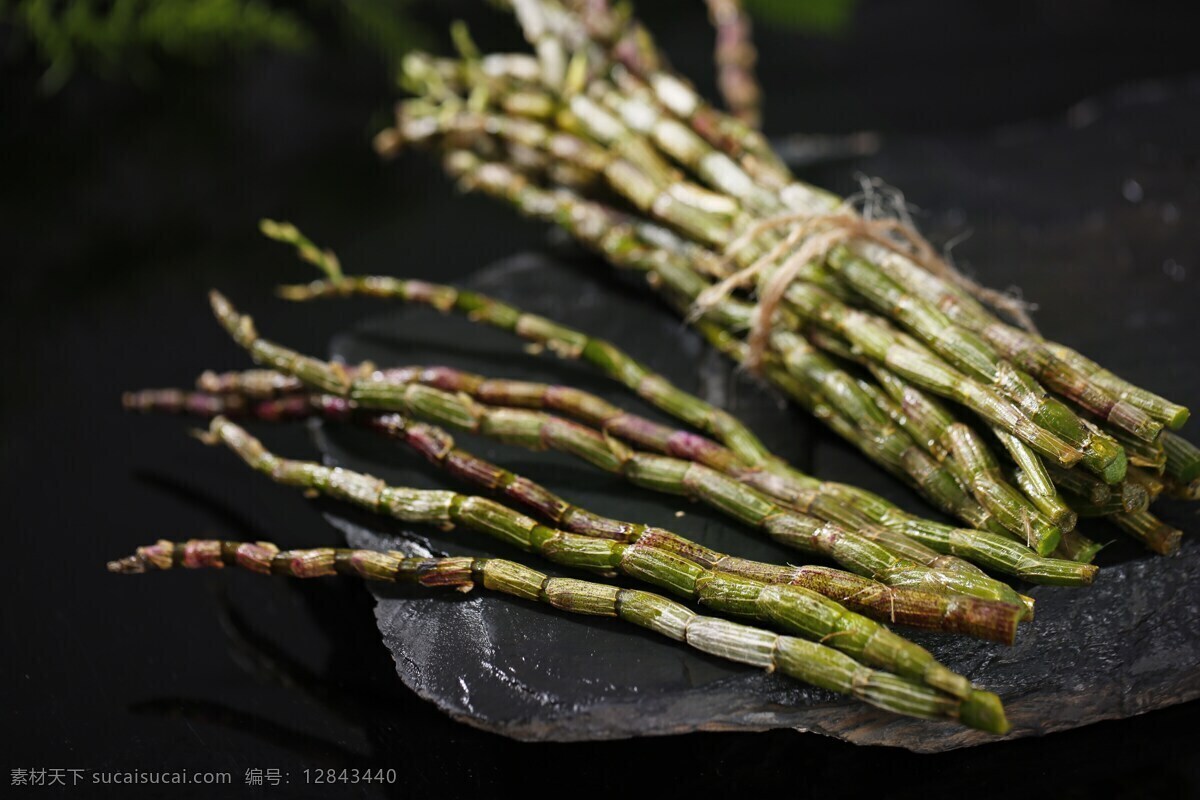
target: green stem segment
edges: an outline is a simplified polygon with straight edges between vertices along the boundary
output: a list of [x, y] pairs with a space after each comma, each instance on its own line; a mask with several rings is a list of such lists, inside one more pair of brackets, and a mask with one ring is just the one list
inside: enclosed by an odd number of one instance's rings
[[1127, 432], [1140, 439], [1152, 441], [1162, 429], [1162, 423], [1143, 410], [1125, 401], [1105, 387], [1093, 381], [1087, 373], [1056, 355], [1048, 344], [1035, 335], [1000, 321], [962, 288], [945, 281], [903, 257], [888, 254], [876, 259], [876, 264], [887, 276], [959, 326], [978, 335], [999, 356], [1034, 376], [1049, 389], [1110, 426]]
[[1018, 485], [1031, 503], [1063, 532], [1074, 530], [1077, 519], [1077, 515], [1060, 497], [1054, 484], [1041, 459], [1026, 444], [1007, 432], [999, 429], [992, 430], [1017, 467], [1015, 474]]
[[754, 433], [732, 415], [679, 388], [611, 343], [538, 315], [526, 312], [480, 293], [432, 283], [381, 276], [349, 276], [339, 280], [320, 280], [304, 285], [282, 287], [279, 294], [286, 299], [300, 301], [333, 297], [367, 296], [429, 306], [443, 312], [458, 313], [477, 323], [494, 327], [545, 347], [561, 357], [581, 360], [623, 384], [638, 396], [676, 418], [718, 439], [751, 466], [765, 465], [777, 459]]
[[583, 535], [662, 548], [702, 567], [770, 584], [790, 584], [817, 592], [873, 619], [1012, 643], [1022, 611], [1013, 605], [888, 586], [855, 574], [821, 566], [780, 566], [725, 555], [666, 530], [600, 516], [566, 501], [545, 487], [458, 448], [449, 433], [435, 426], [411, 421], [401, 415], [358, 412], [352, 402], [334, 396], [297, 394], [260, 400], [238, 395], [219, 395], [161, 389], [126, 394], [125, 408], [145, 412], [188, 413], [209, 418], [226, 415], [274, 422], [316, 416], [333, 422], [354, 421], [412, 449], [447, 473], [489, 493], [497, 493], [562, 530]]
[[1181, 484], [1189, 484], [1200, 479], [1200, 448], [1179, 436], [1165, 431], [1162, 435], [1162, 446], [1166, 455], [1165, 474], [1175, 481]]
[[894, 634], [881, 624], [849, 611], [832, 600], [797, 586], [772, 585], [706, 569], [647, 542], [624, 542], [574, 534], [551, 528], [494, 501], [443, 490], [422, 490], [389, 486], [375, 477], [343, 469], [277, 457], [239, 426], [219, 416], [212, 421], [206, 440], [227, 445], [248, 465], [279, 483], [314, 491], [405, 522], [445, 526], [456, 525], [485, 534], [523, 550], [539, 553], [556, 564], [603, 573], [616, 571], [702, 603], [724, 613], [768, 621], [815, 640], [824, 641], [853, 657], [963, 698], [978, 693], [965, 679], [938, 663], [926, 650]]
[[1023, 610], [1010, 604], [959, 596], [950, 596], [901, 587], [891, 587], [852, 573], [818, 566], [781, 566], [734, 557], [715, 551], [665, 529], [601, 516], [566, 501], [543, 486], [456, 447], [450, 434], [435, 426], [412, 422], [397, 414], [370, 415], [366, 425], [412, 448], [449, 474], [486, 491], [499, 494], [565, 531], [647, 547], [656, 547], [708, 569], [764, 583], [794, 585], [821, 594], [873, 619], [976, 636], [1010, 643]]
[[652, 593], [569, 578], [551, 577], [510, 560], [479, 558], [413, 558], [394, 553], [336, 548], [281, 551], [272, 543], [199, 540], [177, 543], [164, 540], [138, 549], [135, 555], [108, 564], [110, 572], [135, 573], [156, 570], [235, 567], [262, 574], [307, 578], [337, 575], [430, 588], [470, 591], [476, 586], [576, 614], [616, 617], [718, 657], [783, 674], [809, 684], [851, 696], [894, 713], [932, 719], [952, 719], [970, 727], [1002, 735], [1010, 729], [999, 701], [994, 694], [976, 691], [963, 700], [863, 665], [846, 655], [821, 644], [695, 613], [682, 604]]
[[[1061, 528], [1047, 517], [1031, 502], [1006, 481], [994, 456], [984, 441], [972, 428], [957, 421], [943, 405], [928, 394], [886, 369], [875, 367], [871, 371], [888, 397], [874, 397], [877, 406], [893, 409], [889, 412], [914, 440], [923, 444], [930, 455], [944, 464], [964, 488], [970, 491], [978, 503], [990, 513], [1002, 527], [1039, 553], [1045, 555], [1054, 551], [1061, 539]], [[1012, 445], [1030, 467], [1042, 464], [1036, 454], [1021, 440], [1012, 435]]]
[[1127, 382], [1075, 351], [1059, 343], [1045, 342], [1045, 347], [1055, 356], [1102, 389], [1111, 393], [1120, 400], [1142, 410], [1172, 430], [1177, 430], [1188, 420], [1189, 412], [1187, 408]]
[[[822, 482], [775, 461], [764, 468], [749, 466], [723, 445], [687, 431], [674, 429], [625, 411], [592, 394], [568, 387], [520, 381], [490, 379], [445, 367], [410, 367], [380, 371], [377, 376], [394, 383], [419, 383], [448, 392], [466, 394], [488, 405], [555, 411], [636, 446], [651, 451], [703, 464], [771, 497], [784, 506], [854, 530], [879, 543], [900, 557], [934, 568], [979, 571], [969, 563], [924, 544], [907, 534], [905, 527], [912, 518], [873, 495], [847, 485]], [[963, 536], [962, 555], [970, 554], [970, 536]]]
[[1156, 553], [1169, 556], [1178, 553], [1183, 532], [1164, 522], [1148, 511], [1143, 511], [1113, 514], [1109, 517], [1118, 527]]
[[381, 379], [354, 379], [345, 367], [304, 356], [259, 337], [250, 318], [238, 314], [218, 292], [211, 295], [214, 311], [221, 323], [258, 363], [292, 374], [315, 388], [352, 399], [362, 407], [402, 412], [455, 430], [479, 434], [536, 450], [550, 447], [583, 460], [604, 471], [619, 475], [637, 485], [665, 493], [691, 496], [745, 524], [762, 530], [783, 545], [827, 556], [848, 569], [892, 586], [905, 586], [1023, 604], [1019, 595], [1006, 585], [984, 575], [955, 570], [932, 570], [901, 558], [861, 534], [779, 505], [765, 494], [697, 462], [639, 452], [592, 429], [542, 412], [485, 406], [466, 397], [415, 384], [397, 384]]
[[[1102, 547], [1074, 530], [1062, 533], [1059, 547], [1054, 558], [1041, 558], [1009, 537], [988, 531], [959, 529], [909, 515], [903, 531], [940, 552], [958, 553], [978, 564], [997, 571], [1020, 576], [1032, 582], [1065, 585], [1079, 585], [1071, 569], [1063, 566], [1068, 560], [1088, 565]], [[881, 451], [879, 437], [857, 427], [836, 408], [778, 367], [768, 358], [765, 371], [772, 381], [833, 431], [857, 447], [866, 455], [884, 466], [894, 463]], [[693, 324], [711, 345], [739, 363], [743, 362], [746, 345], [715, 324], [701, 320]], [[937, 452], [945, 462], [953, 459], [930, 434], [914, 430], [913, 437], [921, 440], [931, 453]], [[925, 457], [920, 448], [908, 448], [908, 464], [936, 465], [936, 461]], [[969, 519], [979, 519], [969, 513], [971, 506], [964, 503], [947, 510]], [[956, 540], [971, 541], [970, 555], [953, 547], [950, 543]], [[932, 500], [938, 495], [925, 491], [927, 483], [917, 478], [912, 484]], [[943, 470], [948, 487], [961, 489], [956, 480]], [[849, 381], [842, 385], [863, 389], [866, 384]], [[924, 466], [916, 475], [931, 474], [934, 467]], [[900, 415], [908, 422], [919, 420], [921, 416]], [[986, 514], [976, 503], [973, 507]], [[982, 554], [992, 552], [991, 557]]]
[[918, 295], [907, 291], [873, 263], [853, 253], [846, 247], [837, 247], [831, 253], [826, 263], [871, 306], [892, 317], [952, 366], [992, 387], [1015, 403], [1039, 428], [1051, 432], [1081, 451], [1083, 466], [1114, 481], [1123, 478], [1124, 457], [1120, 447], [1112, 438], [1083, 422], [1062, 402], [1050, 396], [1027, 373], [1001, 358], [985, 341], [973, 332], [958, 325], [941, 310]]
[[[428, 305], [440, 310], [460, 312], [475, 322], [494, 326], [544, 346], [561, 356], [585, 360], [665, 412], [718, 438], [728, 449], [695, 436], [639, 423], [613, 423], [598, 399], [568, 396], [568, 390], [536, 391], [523, 387], [497, 388], [497, 394], [471, 392], [486, 402], [521, 405], [551, 394], [561, 410], [591, 424], [653, 450], [695, 460], [744, 480], [782, 501], [822, 515], [823, 509], [842, 517], [824, 517], [848, 526], [861, 526], [864, 520], [851, 518], [855, 511], [872, 523], [916, 539], [908, 529], [914, 524], [927, 522], [906, 513], [880, 497], [846, 485], [818, 481], [783, 463], [747, 428], [729, 414], [678, 388], [610, 343], [488, 297], [446, 286], [379, 276], [349, 277], [339, 280], [322, 280], [281, 289], [282, 296], [294, 300], [354, 296], [370, 296]], [[1084, 579], [1082, 575], [1072, 577], [1052, 569], [1043, 574], [1043, 564], [1032, 563], [1028, 551], [1007, 553], [1000, 564], [996, 539], [986, 533], [943, 527], [934, 540], [921, 543], [944, 555], [951, 554], [1039, 583], [1046, 579], [1075, 583]], [[840, 372], [813, 350], [801, 366], [800, 342], [794, 342], [792, 364], [816, 381], [832, 387]], [[921, 457], [901, 441], [899, 460], [918, 474], [927, 475], [926, 490], [936, 493], [936, 464], [922, 470], [913, 462]], [[948, 502], [950, 510], [959, 510], [967, 499], [958, 489]], [[469, 391], [474, 381], [468, 378], [440, 388]], [[805, 501], [814, 491], [830, 500]], [[957, 543], [952, 551], [946, 549], [951, 538]]]

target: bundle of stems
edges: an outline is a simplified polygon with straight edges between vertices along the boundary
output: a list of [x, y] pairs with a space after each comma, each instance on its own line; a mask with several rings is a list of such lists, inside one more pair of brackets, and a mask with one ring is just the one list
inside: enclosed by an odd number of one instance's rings
[[462, 526], [524, 550], [536, 552], [557, 564], [603, 574], [622, 573], [735, 616], [767, 621], [787, 631], [823, 642], [860, 660], [969, 702], [994, 706], [999, 714], [999, 700], [942, 665], [923, 648], [898, 636], [879, 623], [851, 611], [824, 596], [792, 584], [772, 584], [711, 569], [678, 556], [655, 536], [635, 539], [632, 543], [601, 537], [575, 534], [546, 526], [493, 500], [441, 490], [422, 490], [391, 486], [376, 478], [349, 470], [283, 458], [270, 452], [243, 428], [222, 417], [215, 417], [203, 441], [225, 445], [251, 467], [279, 483], [311, 491], [410, 523]]
[[1009, 727], [996, 695], [976, 690], [963, 699], [866, 666], [849, 656], [823, 644], [696, 613], [684, 605], [649, 592], [576, 579], [549, 576], [515, 562], [502, 559], [457, 557], [415, 558], [398, 553], [328, 547], [284, 552], [272, 543], [201, 540], [174, 543], [162, 539], [155, 544], [138, 548], [134, 555], [108, 563], [109, 571], [128, 574], [181, 567], [190, 569], [236, 567], [261, 574], [306, 578], [340, 575], [434, 589], [454, 589], [464, 593], [478, 586], [530, 602], [544, 603], [565, 612], [597, 616], [616, 617], [718, 657], [780, 673], [812, 685], [851, 696], [890, 712], [923, 718], [955, 720], [968, 727], [1003, 735]]
[[[325, 271], [328, 279], [301, 286], [282, 287], [282, 296], [295, 300], [360, 294], [406, 301], [464, 314], [470, 320], [509, 331], [563, 356], [583, 359], [665, 412], [718, 438], [748, 468], [770, 472], [770, 481], [760, 487], [777, 498], [791, 503], [804, 490], [821, 484], [776, 458], [756, 436], [730, 415], [695, 396], [682, 391], [610, 343], [482, 295], [420, 281], [406, 281], [384, 277], [346, 277], [323, 259], [310, 257], [316, 251], [294, 226], [268, 221], [262, 226], [267, 235], [297, 246], [301, 255]], [[878, 497], [847, 485], [828, 486], [839, 491], [843, 507], [855, 505], [873, 522], [920, 540], [940, 551], [971, 557], [970, 551], [977, 542], [975, 561], [1009, 571], [990, 562], [987, 553], [995, 549], [995, 538], [979, 532], [954, 529], [910, 516]], [[572, 221], [581, 236], [588, 231], [604, 231], [604, 241], [596, 246], [628, 263], [642, 250], [618, 217], [593, 205], [565, 199], [561, 193], [548, 196], [518, 182], [517, 189], [532, 207], [554, 210], [556, 201], [562, 202], [561, 217]], [[899, 430], [891, 430], [889, 443], [897, 443], [896, 463], [921, 478], [919, 484], [964, 518], [993, 530], [1005, 528], [990, 523], [989, 515], [952, 480], [946, 471], [922, 456], [915, 444]], [[809, 362], [822, 372], [821, 380], [842, 394], [855, 388], [848, 378], [840, 382], [831, 365], [810, 352]], [[1078, 535], [1070, 540], [1078, 545], [1074, 554], [1086, 560], [1097, 548]], [[681, 277], [686, 286], [690, 272], [662, 270], [662, 274]], [[493, 181], [500, 181], [500, 173], [511, 175], [498, 168], [489, 172]], [[784, 383], [797, 393], [797, 384], [787, 375]]]
[[382, 410], [397, 410], [463, 430], [530, 447], [552, 447], [644, 487], [668, 493], [689, 495], [740, 521], [759, 528], [786, 545], [826, 555], [850, 569], [894, 585], [921, 585], [930, 588], [945, 587], [962, 593], [994, 599], [1017, 600], [1014, 592], [977, 572], [925, 569], [856, 531], [829, 524], [820, 518], [784, 507], [756, 489], [694, 461], [648, 454], [628, 447], [589, 428], [547, 414], [479, 404], [462, 395], [424, 386], [371, 377], [350, 379], [344, 369], [293, 352], [258, 338], [249, 319], [239, 315], [218, 295], [214, 295], [214, 308], [226, 327], [258, 361], [293, 372], [316, 388], [351, 398], [361, 405]]
[[[754, 130], [706, 105], [684, 79], [668, 71], [645, 29], [627, 19], [617, 26], [603, 4], [531, 0], [516, 4], [517, 18], [537, 54], [537, 70], [482, 69], [476, 54], [457, 59], [411, 58], [405, 64], [405, 85], [418, 96], [399, 105], [397, 124], [377, 140], [387, 153], [411, 143], [439, 148], [462, 187], [498, 196], [529, 215], [554, 220], [621, 267], [638, 269], [720, 349], [749, 365], [942, 508], [977, 528], [1008, 533], [1041, 552], [1089, 558], [1096, 547], [1071, 533], [1080, 510], [1110, 516], [1149, 513], [1107, 502], [1087, 506], [1053, 477], [1060, 471], [1098, 480], [1124, 497], [1130, 465], [1163, 473], [1161, 495], [1194, 496], [1200, 451], [1173, 433], [1189, 416], [1186, 408], [1123, 380], [1073, 349], [1038, 336], [1021, 307], [957, 274], [911, 227], [901, 204], [898, 219], [880, 218], [876, 195], [863, 207], [795, 180]], [[988, 305], [1011, 315], [1025, 327], [1008, 323]]]
[[[797, 470], [772, 453], [750, 430], [724, 411], [676, 387], [610, 343], [475, 292], [460, 291], [453, 287], [384, 277], [347, 277], [338, 272], [325, 280], [281, 289], [282, 296], [295, 300], [360, 294], [428, 305], [443, 311], [457, 311], [476, 323], [492, 325], [544, 346], [561, 356], [586, 360], [668, 414], [716, 436], [726, 446], [685, 431], [675, 431], [618, 409], [594, 396], [566, 387], [546, 387], [511, 381], [492, 381], [448, 369], [383, 371], [374, 378], [397, 382], [421, 381], [448, 391], [466, 393], [492, 404], [548, 408], [575, 418], [640, 447], [696, 461], [735, 477], [786, 505], [815, 514], [828, 521], [864, 530], [873, 524], [890, 530], [895, 553], [929, 564], [929, 556], [914, 548], [915, 540], [935, 550], [1035, 582], [1084, 583], [1083, 573], [1050, 559], [1042, 559], [991, 532], [953, 528], [909, 515], [884, 499], [856, 487], [820, 481]], [[293, 227], [271, 222], [264, 227], [275, 238], [295, 243], [301, 235]], [[219, 389], [222, 383], [211, 379], [202, 388]], [[241, 385], [235, 376], [225, 379], [232, 385]]]
[[[438, 426], [415, 422], [399, 414], [373, 412], [357, 408], [355, 403], [340, 397], [300, 393], [263, 399], [240, 394], [213, 394], [163, 388], [126, 394], [125, 407], [142, 412], [186, 413], [207, 418], [226, 416], [270, 422], [316, 418], [332, 422], [355, 422], [407, 447], [450, 475], [488, 493], [497, 494], [564, 531], [645, 546], [660, 546], [699, 566], [766, 583], [796, 585], [828, 597], [872, 619], [1012, 643], [1018, 622], [1029, 616], [1021, 605], [888, 586], [855, 574], [821, 566], [784, 566], [754, 561], [723, 554], [664, 529], [602, 516], [573, 504], [539, 484], [457, 447], [452, 436]], [[1080, 564], [1079, 580], [1090, 580], [1095, 568]]]
[[[252, 321], [238, 312], [216, 291], [211, 296], [215, 314], [230, 334], [259, 363], [293, 375], [312, 388], [350, 399], [361, 407], [397, 411], [460, 430], [534, 448], [552, 447], [654, 491], [688, 495], [741, 522], [760, 529], [782, 544], [827, 556], [848, 569], [894, 586], [910, 586], [1014, 603], [1021, 600], [1011, 588], [955, 560], [925, 568], [914, 560], [930, 550], [898, 532], [867, 525], [845, 527], [782, 502], [746, 482], [693, 460], [645, 453], [591, 428], [546, 413], [478, 403], [462, 391], [471, 382], [458, 380], [452, 393], [395, 374], [360, 377], [343, 366], [303, 355], [260, 337]], [[1030, 572], [1063, 582], [1082, 582], [1078, 565], [1052, 559], [1040, 559]], [[515, 393], [530, 397], [543, 389], [520, 392], [521, 386], [510, 383], [500, 386], [502, 400]], [[564, 405], [573, 408], [588, 399], [577, 395]], [[663, 435], [650, 435], [651, 440], [663, 441]], [[600, 416], [612, 416], [601, 409]]]

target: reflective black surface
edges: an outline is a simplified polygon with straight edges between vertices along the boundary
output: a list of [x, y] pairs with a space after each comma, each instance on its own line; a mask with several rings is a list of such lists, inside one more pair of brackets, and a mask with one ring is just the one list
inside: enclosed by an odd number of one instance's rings
[[[5, 768], [228, 770], [240, 792], [246, 769], [287, 769], [293, 793], [328, 796], [327, 787], [299, 787], [305, 767], [389, 765], [405, 770], [395, 796], [425, 791], [460, 794], [514, 784], [530, 791], [584, 783], [615, 792], [661, 769], [678, 790], [739, 780], [747, 788], [830, 795], [869, 782], [903, 796], [979, 790], [1181, 794], [1197, 791], [1196, 703], [1079, 731], [933, 757], [857, 747], [788, 731], [757, 735], [714, 734], [584, 745], [525, 746], [454, 722], [401, 686], [375, 628], [369, 593], [343, 582], [280, 583], [245, 575], [165, 575], [118, 579], [102, 572], [103, 561], [162, 535], [266, 536], [298, 546], [326, 544], [335, 533], [307, 500], [244, 474], [228, 455], [203, 448], [184, 435], [187, 421], [123, 416], [117, 405], [121, 389], [187, 383], [203, 367], [238, 367], [245, 361], [209, 318], [203, 292], [218, 285], [280, 339], [314, 352], [380, 307], [363, 302], [296, 309], [268, 299], [272, 284], [301, 274], [291, 257], [253, 232], [258, 216], [289, 218], [338, 251], [348, 268], [455, 280], [512, 253], [544, 246], [544, 231], [481, 199], [456, 197], [434, 165], [418, 155], [384, 167], [369, 153], [368, 140], [394, 92], [376, 63], [349, 49], [309, 59], [266, 56], [206, 71], [171, 70], [157, 88], [134, 89], [83, 78], [48, 100], [31, 90], [38, 71], [27, 59], [4, 65], [0, 249], [5, 254], [3, 431], [6, 543], [3, 631]], [[855, 168], [881, 175], [930, 212], [921, 222], [940, 239], [972, 226], [1009, 234], [967, 239], [955, 252], [985, 279], [998, 275], [1036, 291], [1046, 332], [1103, 353], [1113, 366], [1197, 404], [1194, 364], [1183, 338], [1196, 299], [1197, 111], [1186, 75], [1199, 66], [1188, 28], [1171, 5], [1140, 8], [1114, 3], [939, 4], [862, 3], [851, 31], [832, 41], [761, 33], [770, 132], [879, 130], [887, 135], [876, 159], [811, 169], [806, 177], [848, 191]], [[694, 3], [663, 3], [651, 18], [680, 66], [707, 86], [710, 35]], [[431, 30], [466, 12], [486, 45], [508, 28], [472, 3], [445, 3], [429, 14]], [[817, 431], [829, 476], [874, 481], [877, 472]], [[1095, 116], [1078, 102], [1120, 88], [1127, 101], [1125, 126], [1079, 125]], [[306, 430], [262, 429], [265, 440], [290, 454], [317, 452]], [[1069, 290], [1048, 295], [1034, 273], [1055, 266]], [[161, 796], [206, 796], [207, 790], [180, 788]]]

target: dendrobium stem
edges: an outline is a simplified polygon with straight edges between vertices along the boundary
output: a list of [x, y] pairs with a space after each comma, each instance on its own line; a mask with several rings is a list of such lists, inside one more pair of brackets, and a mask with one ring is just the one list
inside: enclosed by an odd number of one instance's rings
[[227, 446], [248, 465], [278, 483], [316, 492], [404, 522], [439, 525], [460, 525], [568, 567], [602, 573], [619, 572], [731, 614], [769, 621], [792, 632], [822, 641], [861, 660], [963, 698], [977, 692], [967, 680], [938, 663], [927, 651], [889, 631], [885, 626], [853, 612], [823, 596], [794, 585], [768, 584], [704, 568], [647, 541], [625, 542], [570, 533], [546, 526], [495, 501], [441, 490], [423, 490], [389, 486], [377, 478], [349, 470], [277, 457], [246, 431], [223, 417], [213, 418], [205, 441]]
[[[732, 469], [705, 460], [706, 455], [730, 464], [736, 458], [744, 462], [738, 471], [761, 476], [761, 482], [751, 484], [785, 502], [816, 485], [833, 492], [833, 484], [822, 484], [779, 461], [754, 434], [726, 413], [695, 396], [681, 391], [612, 344], [474, 292], [461, 291], [448, 286], [378, 276], [350, 277], [338, 280], [323, 280], [304, 285], [283, 287], [282, 295], [294, 300], [362, 295], [429, 305], [443, 311], [458, 311], [477, 323], [492, 325], [543, 345], [563, 357], [583, 359], [632, 389], [635, 393], [680, 420], [712, 434], [729, 447], [732, 453], [719, 452], [712, 443], [705, 443], [689, 456], [730, 474]], [[855, 387], [846, 385], [847, 377], [795, 337], [790, 342], [789, 365], [846, 400]], [[872, 494], [872, 506], [887, 511], [871, 517], [871, 521], [896, 531], [908, 523], [909, 515]], [[911, 466], [918, 455], [910, 452], [912, 445], [900, 442], [903, 461]], [[644, 439], [633, 443], [675, 456], [670, 447], [655, 446]], [[598, 411], [586, 423], [609, 430]], [[966, 549], [974, 533], [966, 532], [957, 536]], [[459, 390], [473, 381], [460, 381], [458, 386], [441, 385], [446, 390]], [[950, 505], [955, 509], [968, 499], [960, 494]], [[1024, 541], [1025, 525], [1014, 523], [1013, 531], [1020, 533]], [[594, 407], [594, 400], [576, 403], [581, 407]], [[521, 397], [534, 397], [535, 393], [523, 390]], [[864, 398], [864, 408], [871, 408], [870, 398]], [[887, 422], [882, 417], [875, 420], [880, 426]], [[968, 550], [958, 553], [970, 559]], [[844, 518], [835, 521], [855, 524]], [[839, 485], [836, 490], [853, 488]], [[989, 549], [990, 541], [981, 548]]]
[[[188, 413], [209, 418], [218, 414], [273, 422], [315, 416], [334, 421], [352, 420], [404, 442], [464, 479], [491, 491], [502, 484], [508, 497], [543, 515], [553, 512], [547, 519], [575, 533], [610, 530], [630, 530], [635, 524], [610, 520], [594, 523], [595, 515], [568, 511], [574, 507], [536, 484], [527, 491], [508, 492], [509, 481], [490, 477], [506, 471], [457, 449], [457, 459], [449, 460], [429, 449], [429, 439], [454, 443], [447, 432], [433, 426], [410, 422], [398, 415], [356, 410], [356, 403], [333, 395], [315, 394], [256, 401], [247, 397], [198, 393], [169, 389], [126, 393], [125, 408], [145, 412]], [[1044, 558], [1000, 535], [966, 530], [911, 516], [871, 493], [844, 484], [816, 483], [815, 489], [806, 490], [802, 511], [820, 505], [833, 521], [843, 513], [853, 520], [869, 519], [927, 545], [932, 551], [943, 552], [972, 560], [994, 571], [1015, 575], [1033, 583], [1075, 586], [1091, 584], [1097, 569], [1084, 563], [1069, 563], [1060, 559]], [[452, 391], [463, 382], [488, 380], [445, 367], [384, 369], [378, 373], [390, 380], [427, 382], [435, 387]], [[895, 610], [894, 599], [857, 608], [861, 612], [887, 619]], [[453, 468], [459, 459], [469, 459], [477, 469]], [[857, 584], [849, 591], [834, 597], [840, 601], [864, 588]], [[424, 437], [410, 438], [410, 430], [437, 431]], [[896, 621], [928, 628], [930, 621], [907, 621], [892, 617]], [[925, 566], [963, 568], [941, 560]], [[512, 475], [513, 486], [529, 484], [527, 479]], [[486, 388], [471, 393], [496, 400]], [[844, 584], [850, 573], [841, 573]], [[827, 495], [825, 504], [816, 502]], [[229, 381], [238, 380], [227, 372]], [[856, 575], [854, 581], [868, 580]]]
[[754, 76], [754, 67], [757, 57], [750, 33], [751, 21], [738, 0], [707, 0], [711, 20], [716, 29], [717, 39], [714, 57], [718, 70], [718, 87], [728, 107], [733, 114], [752, 128], [761, 128], [761, 91]]
[[138, 548], [135, 555], [108, 563], [109, 571], [128, 574], [157, 570], [235, 567], [260, 574], [307, 578], [342, 575], [369, 580], [467, 592], [477, 586], [570, 613], [619, 618], [718, 657], [783, 674], [809, 684], [851, 696], [894, 713], [933, 719], [950, 719], [987, 732], [1004, 734], [1009, 727], [999, 700], [994, 694], [975, 690], [964, 700], [863, 665], [849, 656], [822, 644], [696, 613], [680, 603], [649, 592], [570, 578], [551, 577], [510, 560], [483, 558], [414, 558], [395, 553], [329, 547], [282, 552], [274, 543], [197, 540], [176, 543], [161, 540], [155, 544]]
[[1113, 514], [1109, 517], [1117, 526], [1156, 553], [1169, 556], [1177, 553], [1181, 543], [1182, 532], [1159, 519], [1147, 510], [1131, 512], [1122, 512]]
[[314, 388], [352, 399], [363, 408], [396, 411], [460, 431], [479, 434], [536, 450], [549, 447], [581, 459], [601, 470], [622, 476], [634, 484], [660, 492], [690, 496], [743, 523], [759, 529], [786, 546], [825, 555], [850, 570], [893, 586], [909, 586], [1019, 604], [1022, 599], [1009, 587], [987, 576], [958, 570], [929, 569], [902, 558], [862, 534], [778, 504], [767, 495], [697, 462], [639, 452], [590, 428], [541, 412], [487, 406], [465, 397], [418, 384], [396, 384], [380, 378], [356, 379], [346, 367], [306, 356], [259, 337], [250, 318], [239, 314], [219, 292], [211, 295], [214, 312], [228, 332], [260, 364], [292, 374]]
[[[406, 445], [452, 476], [490, 493], [499, 494], [559, 528], [574, 533], [625, 542], [659, 546], [702, 567], [766, 583], [795, 585], [821, 594], [873, 619], [1012, 643], [1020, 617], [1031, 618], [1033, 601], [1025, 599], [1028, 614], [1011, 604], [889, 586], [859, 575], [821, 566], [781, 566], [725, 555], [666, 530], [601, 516], [566, 501], [543, 486], [460, 449], [446, 431], [429, 424], [413, 422], [398, 414], [357, 411], [351, 401], [328, 395], [307, 396], [307, 403], [288, 398], [251, 402], [226, 395], [199, 395], [172, 390], [146, 390], [126, 395], [126, 408], [145, 412], [188, 413], [209, 418], [221, 414], [226, 408], [245, 418], [275, 422], [312, 415], [335, 421], [350, 420]], [[1083, 566], [1068, 573], [1060, 563], [1051, 565], [1062, 582], [1086, 583], [1091, 580], [1096, 568]], [[279, 413], [279, 404], [298, 409], [300, 413]]]

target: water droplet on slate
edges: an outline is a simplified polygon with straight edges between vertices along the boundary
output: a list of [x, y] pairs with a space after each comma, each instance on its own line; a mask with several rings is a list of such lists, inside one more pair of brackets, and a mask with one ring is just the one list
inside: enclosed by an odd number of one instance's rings
[[1162, 267], [1163, 273], [1174, 281], [1181, 282], [1185, 280], [1187, 276], [1187, 269], [1182, 265], [1170, 257], [1163, 262]]

